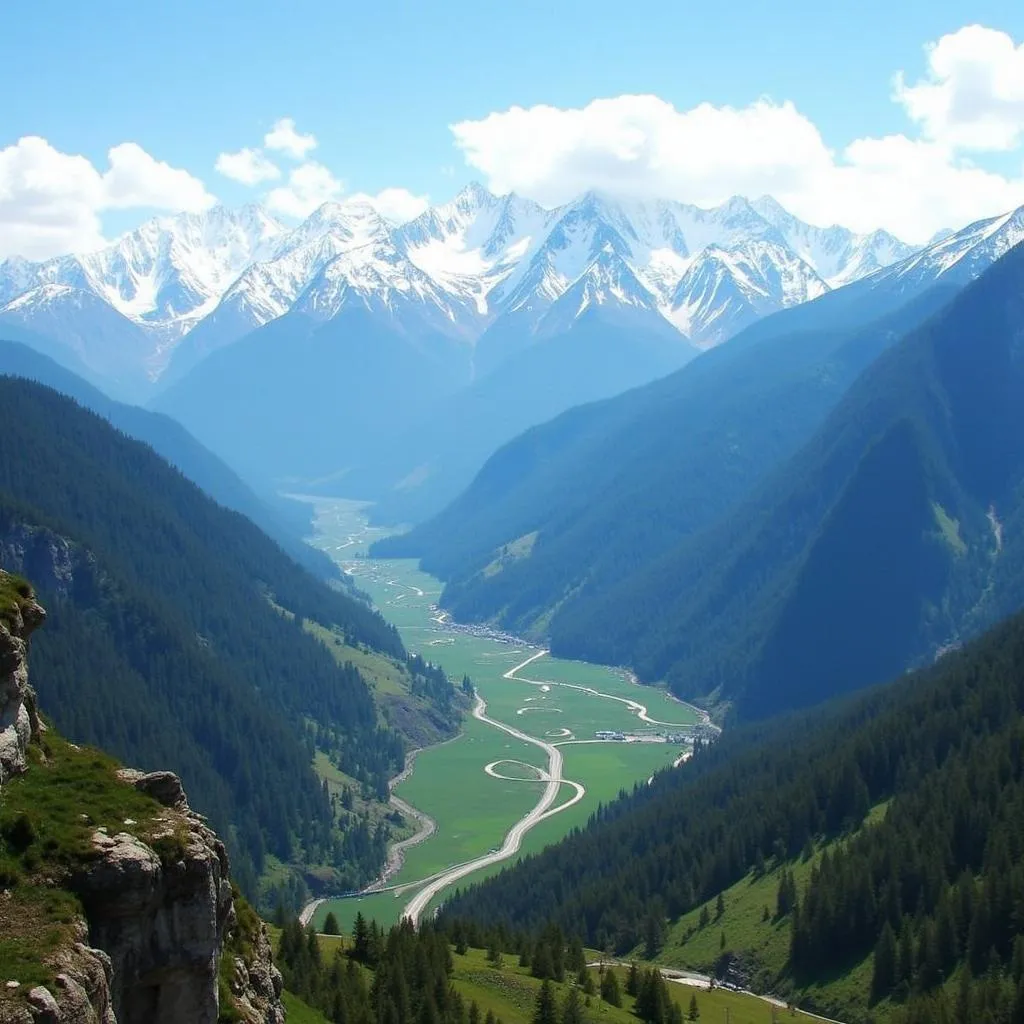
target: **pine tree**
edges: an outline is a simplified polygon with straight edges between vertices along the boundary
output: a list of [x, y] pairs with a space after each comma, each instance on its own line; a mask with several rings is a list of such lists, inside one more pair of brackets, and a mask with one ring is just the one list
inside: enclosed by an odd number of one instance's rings
[[554, 977], [554, 966], [552, 960], [550, 949], [546, 942], [540, 941], [534, 951], [531, 967], [531, 972], [534, 977], [541, 979], [550, 979]]
[[725, 903], [723, 894], [719, 892], [716, 903], [716, 920], [721, 919], [725, 912]]
[[625, 987], [627, 994], [634, 998], [638, 995], [639, 987], [639, 974], [636, 962], [633, 960], [630, 964]]
[[695, 992], [691, 994], [687, 1018], [691, 1021], [695, 1021], [699, 1019], [700, 1015], [696, 994]]
[[532, 1024], [559, 1024], [554, 992], [551, 982], [545, 979], [538, 993], [532, 1018]]
[[340, 935], [340, 930], [337, 918], [333, 912], [329, 912], [325, 919], [323, 930], [323, 934], [334, 936]]
[[648, 959], [655, 959], [661, 951], [664, 944], [666, 932], [664, 919], [653, 911], [647, 915], [644, 928], [645, 938], [645, 954]]
[[621, 1006], [621, 996], [618, 982], [615, 973], [611, 970], [606, 970], [601, 981], [601, 998], [610, 1005], [617, 1007]]
[[560, 1024], [583, 1024], [584, 1020], [582, 1003], [578, 989], [570, 986], [563, 1000], [561, 1011]]
[[913, 935], [910, 917], [905, 917], [901, 929], [898, 942], [897, 957], [897, 983], [912, 983], [915, 965], [914, 958]]
[[365, 918], [360, 910], [357, 914], [353, 927], [353, 945], [351, 953], [352, 958], [365, 965], [370, 963], [371, 955], [370, 930]]
[[886, 922], [879, 937], [874, 954], [874, 961], [871, 994], [872, 1001], [877, 1001], [886, 997], [895, 985], [897, 970], [896, 936], [888, 922]]

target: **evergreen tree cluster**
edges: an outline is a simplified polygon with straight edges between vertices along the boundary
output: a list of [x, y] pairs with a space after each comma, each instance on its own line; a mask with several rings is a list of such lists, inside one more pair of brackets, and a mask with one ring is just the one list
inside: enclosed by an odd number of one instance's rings
[[284, 924], [276, 957], [286, 987], [337, 1024], [501, 1024], [490, 1010], [485, 1017], [474, 1000], [468, 1005], [451, 983], [453, 963], [447, 937], [426, 925], [417, 930], [406, 920], [386, 933], [373, 922], [369, 923], [359, 914], [354, 925], [352, 943], [346, 951], [340, 945], [332, 958], [323, 957], [315, 932], [303, 929], [297, 919]]
[[[1020, 983], [1024, 965], [1024, 724], [1011, 692], [993, 692], [966, 695], [968, 708], [947, 708], [940, 716], [927, 762], [918, 767], [920, 777], [893, 798], [883, 822], [865, 829], [819, 862], [800, 901], [793, 905], [791, 966], [797, 977], [812, 977], [841, 963], [856, 961], [874, 950], [873, 999], [933, 992], [964, 963], [972, 978], [992, 974]], [[988, 723], [984, 730], [959, 728], [964, 722], [963, 711]]]
[[[580, 934], [591, 947], [630, 950], [643, 940], [643, 920], [662, 899], [668, 920], [703, 903], [702, 922], [722, 915], [717, 895], [761, 864], [787, 864], [813, 840], [847, 836], [823, 855], [802, 892], [789, 869], [781, 871], [775, 916], [791, 920], [790, 976], [799, 984], [844, 972], [874, 951], [873, 998], [903, 1000], [913, 1022], [920, 1006], [937, 1006], [956, 977], [967, 977], [965, 1002], [1017, 1006], [1024, 956], [1024, 615], [1019, 614], [964, 649], [950, 653], [933, 667], [865, 695], [776, 723], [732, 731], [687, 766], [601, 809], [580, 834], [455, 898], [445, 912], [527, 929], [552, 916], [566, 932]], [[865, 822], [868, 809], [885, 803], [884, 811]], [[989, 1018], [952, 1016], [953, 1021]]]
[[[0, 378], [0, 563], [31, 577], [50, 618], [32, 645], [32, 676], [42, 706], [69, 738], [105, 748], [124, 762], [145, 769], [172, 769], [180, 775], [194, 807], [208, 815], [229, 846], [235, 877], [252, 898], [268, 854], [287, 864], [332, 864], [355, 879], [371, 878], [383, 857], [383, 837], [339, 833], [341, 821], [312, 767], [316, 746], [328, 749], [345, 769], [378, 793], [402, 763], [402, 738], [381, 726], [372, 693], [356, 667], [337, 664], [327, 648], [302, 627], [311, 618], [368, 647], [404, 660], [406, 656], [396, 631], [366, 605], [312, 577], [244, 517], [220, 507], [147, 448], [57, 393], [27, 380]], [[291, 901], [305, 895], [298, 873], [273, 896]]]

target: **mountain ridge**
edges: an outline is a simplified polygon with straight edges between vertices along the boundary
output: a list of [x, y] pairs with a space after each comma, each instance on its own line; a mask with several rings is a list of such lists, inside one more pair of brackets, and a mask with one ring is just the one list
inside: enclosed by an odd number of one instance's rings
[[[592, 191], [550, 211], [514, 194], [495, 196], [474, 182], [452, 199], [399, 226], [388, 222], [365, 200], [327, 202], [291, 230], [257, 205], [153, 219], [101, 251], [31, 263], [19, 257], [0, 262], [0, 317], [26, 326], [41, 324], [61, 338], [74, 309], [99, 304], [92, 317], [105, 317], [124, 350], [110, 365], [78, 343], [77, 352], [103, 376], [129, 375], [131, 387], [143, 390], [166, 376], [173, 381], [209, 352], [294, 309], [336, 309], [366, 293], [356, 283], [371, 270], [382, 274], [377, 290], [391, 297], [414, 293], [434, 324], [472, 343], [501, 318], [514, 313], [534, 327], [548, 307], [586, 276], [609, 249], [619, 256], [631, 279], [620, 300], [649, 305], [698, 348], [717, 344], [737, 328], [737, 317], [716, 318], [714, 295], [704, 294], [705, 314], [697, 318], [687, 312], [694, 302], [680, 287], [687, 269], [711, 245], [727, 251], [757, 243], [759, 262], [772, 264], [758, 286], [760, 304], [743, 310], [742, 323], [826, 291], [909, 255], [914, 250], [881, 231], [861, 236], [840, 227], [820, 228], [800, 222], [767, 196], [753, 203], [738, 197], [709, 210], [665, 200], [627, 201]], [[347, 282], [350, 296], [340, 295], [331, 279]], [[318, 296], [334, 288], [334, 305]], [[736, 287], [748, 287], [740, 270]]]

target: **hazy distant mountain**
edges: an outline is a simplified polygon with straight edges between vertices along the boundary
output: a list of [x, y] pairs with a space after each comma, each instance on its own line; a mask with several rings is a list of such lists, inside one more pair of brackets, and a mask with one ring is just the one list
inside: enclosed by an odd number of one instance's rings
[[152, 219], [105, 249], [90, 254], [64, 256], [33, 264], [17, 258], [0, 262], [0, 318], [13, 320], [68, 343], [89, 367], [106, 379], [155, 380], [164, 370], [175, 344], [215, 308], [224, 292], [249, 264], [268, 255], [285, 229], [259, 206], [249, 205], [234, 211], [218, 206], [207, 212]]
[[258, 496], [224, 463], [194, 439], [182, 425], [170, 417], [135, 406], [115, 401], [82, 378], [26, 344], [4, 339], [0, 330], [0, 375], [22, 378], [38, 382], [75, 400], [78, 404], [102, 417], [127, 436], [145, 443], [219, 504], [246, 516], [284, 549], [291, 557], [318, 576], [337, 579], [337, 570], [327, 558], [304, 542], [311, 529], [309, 506], [278, 497]]

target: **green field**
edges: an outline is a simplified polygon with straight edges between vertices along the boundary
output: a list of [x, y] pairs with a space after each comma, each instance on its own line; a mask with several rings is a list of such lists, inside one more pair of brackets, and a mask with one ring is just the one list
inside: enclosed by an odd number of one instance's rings
[[[412, 560], [373, 561], [362, 556], [370, 542], [387, 532], [367, 527], [356, 502], [326, 501], [317, 506], [317, 545], [341, 563], [355, 583], [399, 630], [408, 649], [442, 666], [455, 682], [468, 675], [487, 704], [487, 716], [547, 742], [563, 743], [564, 777], [586, 787], [586, 796], [565, 812], [544, 820], [526, 836], [521, 853], [535, 852], [584, 824], [597, 807], [672, 763], [681, 748], [665, 742], [596, 742], [599, 729], [651, 735], [671, 730], [641, 721], [631, 701], [646, 706], [650, 718], [683, 727], [699, 719], [695, 710], [670, 698], [663, 690], [634, 684], [623, 672], [607, 667], [541, 657], [518, 671], [515, 679], [503, 677], [539, 650], [496, 634], [470, 630], [442, 621], [436, 607], [443, 587]], [[545, 751], [467, 716], [461, 738], [419, 754], [413, 774], [396, 789], [396, 794], [437, 821], [437, 832], [428, 841], [407, 851], [405, 864], [392, 883], [405, 884], [420, 881], [442, 869], [477, 857], [500, 845], [510, 826], [536, 804], [544, 786], [528, 769], [505, 763], [500, 772], [517, 777], [506, 781], [485, 774], [484, 766], [497, 761], [523, 762], [541, 769], [548, 765]], [[389, 893], [332, 902], [321, 907], [314, 921], [319, 927], [330, 910], [346, 928], [359, 911], [384, 923], [394, 922], [414, 891], [406, 891], [397, 899]], [[576, 791], [565, 785], [562, 799], [569, 800]], [[489, 872], [481, 871], [462, 883], [478, 881]], [[605, 697], [575, 687], [591, 687]]]

